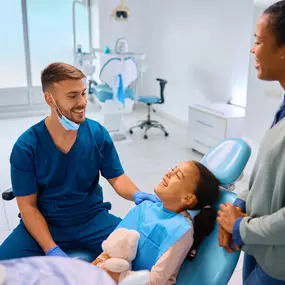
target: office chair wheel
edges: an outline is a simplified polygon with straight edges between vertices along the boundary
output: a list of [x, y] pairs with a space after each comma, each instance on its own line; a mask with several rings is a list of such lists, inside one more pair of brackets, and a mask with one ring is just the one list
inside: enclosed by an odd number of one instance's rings
[[130, 132], [128, 133], [133, 134], [133, 131], [131, 130], [128, 131]]
[[146, 135], [144, 135], [144, 139], [148, 139], [148, 136]]
[[143, 126], [139, 127], [142, 129], [143, 129]]
[[169, 135], [170, 134], [166, 132], [165, 135], [165, 137], [168, 137]]

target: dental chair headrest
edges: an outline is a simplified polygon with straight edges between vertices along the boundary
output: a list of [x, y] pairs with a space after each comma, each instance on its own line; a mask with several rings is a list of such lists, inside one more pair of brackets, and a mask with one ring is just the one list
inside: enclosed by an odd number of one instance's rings
[[239, 178], [242, 174], [245, 167], [250, 157], [251, 153], [251, 148], [244, 140], [232, 138], [224, 140], [206, 154], [200, 162], [211, 171], [217, 178], [220, 182], [221, 186], [228, 186], [234, 184]]

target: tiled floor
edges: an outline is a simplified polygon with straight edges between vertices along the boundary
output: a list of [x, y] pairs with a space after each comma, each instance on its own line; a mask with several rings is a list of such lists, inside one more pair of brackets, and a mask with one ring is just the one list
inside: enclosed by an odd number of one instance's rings
[[[159, 130], [151, 130], [149, 133], [149, 139], [144, 141], [142, 132], [139, 128], [134, 134], [123, 141], [115, 143], [123, 165], [127, 174], [139, 187], [142, 191], [152, 192], [153, 189], [161, 179], [165, 171], [182, 161], [191, 159], [200, 160], [201, 156], [197, 153], [190, 150], [187, 146], [187, 130], [158, 116], [159, 121], [164, 124], [170, 135], [167, 139]], [[0, 139], [0, 192], [10, 186], [9, 169], [9, 157], [13, 144], [19, 135], [30, 126], [44, 117], [31, 117], [29, 118], [23, 118], [0, 120], [0, 134], [5, 134], [4, 139]], [[17, 215], [18, 211], [15, 201], [2, 203], [4, 202], [0, 201], [0, 243], [18, 223]], [[113, 212], [120, 216], [124, 216], [133, 205], [133, 203], [124, 200], [114, 193], [114, 191], [106, 181], [102, 179], [101, 184], [104, 190], [105, 200], [111, 201], [113, 205]], [[146, 109], [143, 108], [135, 111], [132, 115], [124, 117], [124, 127], [127, 128], [135, 124], [137, 120], [146, 118]], [[240, 261], [229, 285], [241, 285], [241, 268], [242, 264]], [[90, 113], [88, 117], [96, 119], [98, 116], [94, 113]], [[5, 206], [6, 216], [3, 210]], [[242, 186], [238, 186], [238, 189]]]

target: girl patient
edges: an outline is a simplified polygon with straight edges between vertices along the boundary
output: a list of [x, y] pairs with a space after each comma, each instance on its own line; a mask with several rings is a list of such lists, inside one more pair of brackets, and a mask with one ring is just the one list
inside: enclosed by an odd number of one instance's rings
[[[194, 255], [195, 251], [203, 236], [208, 235], [214, 227], [216, 216], [215, 210], [209, 207], [217, 201], [219, 196], [219, 183], [216, 177], [205, 167], [201, 163], [193, 161], [186, 161], [166, 173], [159, 184], [155, 187], [154, 191], [160, 199], [162, 203], [155, 204], [147, 201], [136, 207], [130, 211], [118, 227], [126, 228], [135, 230], [140, 233], [140, 238], [136, 258], [133, 263], [133, 270], [150, 270], [150, 285], [166, 285], [175, 284], [178, 272], [185, 258]], [[194, 231], [192, 220], [187, 210], [198, 210], [201, 209], [200, 213], [195, 217], [195, 222]], [[130, 271], [124, 274], [109, 273], [116, 282], [133, 272]]]

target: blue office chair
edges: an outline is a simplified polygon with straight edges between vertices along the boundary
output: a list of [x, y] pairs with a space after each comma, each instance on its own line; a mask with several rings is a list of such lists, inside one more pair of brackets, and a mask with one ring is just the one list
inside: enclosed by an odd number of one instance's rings
[[[226, 285], [230, 279], [238, 261], [240, 253], [238, 252], [231, 254], [227, 252], [218, 245], [218, 224], [216, 224], [214, 231], [207, 237], [203, 240], [197, 251], [196, 257], [192, 260], [186, 260], [183, 265], [179, 273], [176, 285]], [[228, 202], [232, 202], [236, 199], [236, 195], [226, 189], [233, 189], [233, 185], [240, 177], [248, 161], [251, 154], [251, 149], [243, 140], [237, 139], [228, 139], [223, 141], [207, 153], [200, 162], [214, 173], [219, 180], [221, 185], [221, 192], [220, 199], [214, 207], [218, 210], [220, 204]], [[90, 262], [94, 260], [96, 256], [90, 251], [79, 249], [75, 249], [67, 252], [69, 256]], [[14, 196], [11, 188], [2, 194], [3, 200], [12, 200]]]
[[144, 135], [144, 139], [148, 139], [147, 132], [148, 130], [152, 128], [156, 128], [161, 129], [164, 133], [166, 137], [170, 135], [169, 134], [164, 127], [164, 126], [157, 121], [153, 120], [151, 120], [151, 108], [153, 104], [163, 104], [165, 100], [164, 95], [164, 90], [167, 83], [167, 81], [163, 79], [158, 78], [157, 81], [159, 82], [160, 86], [160, 97], [154, 96], [140, 96], [138, 100], [138, 101], [147, 105], [148, 109], [148, 111], [147, 120], [140, 122], [135, 126], [129, 129], [129, 133], [133, 135], [133, 130], [136, 128], [140, 128], [145, 130]]

